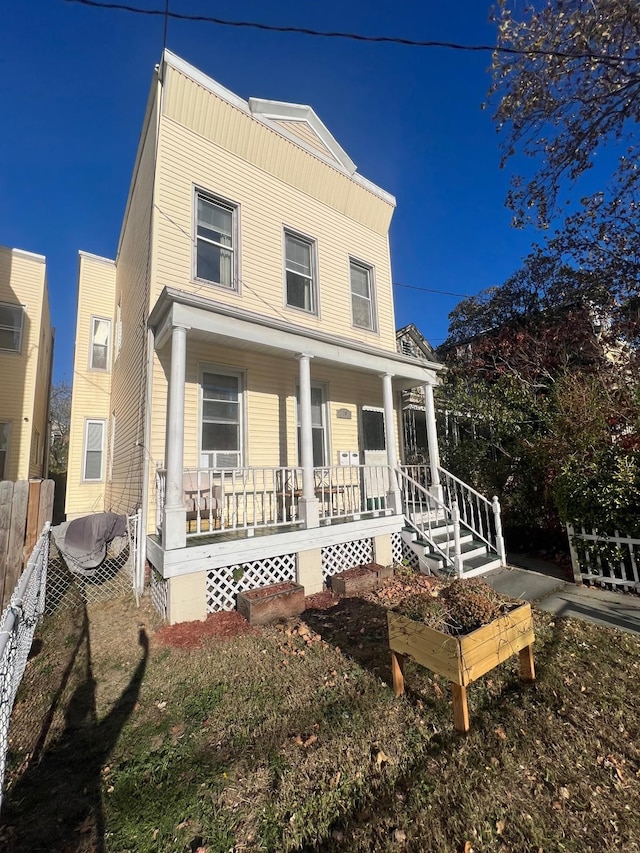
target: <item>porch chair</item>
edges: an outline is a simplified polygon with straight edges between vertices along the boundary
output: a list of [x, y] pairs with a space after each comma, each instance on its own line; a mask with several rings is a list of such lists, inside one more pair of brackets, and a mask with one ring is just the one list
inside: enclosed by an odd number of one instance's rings
[[[206, 520], [208, 529], [218, 529], [223, 503], [221, 486], [214, 483], [212, 473], [206, 470], [185, 470], [183, 477], [183, 497], [186, 510], [187, 530], [191, 533], [191, 523], [195, 520], [196, 526], [199, 518], [201, 522], [200, 529], [202, 529], [202, 520]], [[210, 517], [214, 528], [209, 528], [209, 521]]]

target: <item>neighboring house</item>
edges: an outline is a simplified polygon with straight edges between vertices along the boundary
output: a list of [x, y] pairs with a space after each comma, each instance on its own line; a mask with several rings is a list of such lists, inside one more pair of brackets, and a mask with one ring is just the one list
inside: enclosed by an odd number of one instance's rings
[[[415, 387], [402, 392], [402, 431], [405, 462], [410, 463], [428, 463], [429, 455], [428, 446], [424, 387]], [[398, 352], [423, 361], [437, 361], [437, 356], [434, 349], [413, 323], [396, 330], [396, 343]]]
[[49, 439], [48, 414], [53, 355], [53, 331], [51, 326], [46, 274], [46, 260], [44, 256], [17, 249], [0, 247], [0, 374], [2, 378], [0, 398], [0, 480], [22, 480], [46, 477]]
[[125, 513], [142, 507], [143, 545], [170, 622], [206, 617], [207, 612], [234, 607], [237, 590], [297, 578], [309, 594], [320, 590], [326, 577], [355, 563], [402, 559], [406, 475], [401, 470], [400, 395], [407, 387], [436, 385], [441, 366], [435, 361], [397, 353], [388, 236], [395, 198], [366, 179], [309, 106], [254, 99], [245, 101], [166, 50], [153, 78], [115, 261], [81, 253], [67, 499], [68, 517], [102, 509]]

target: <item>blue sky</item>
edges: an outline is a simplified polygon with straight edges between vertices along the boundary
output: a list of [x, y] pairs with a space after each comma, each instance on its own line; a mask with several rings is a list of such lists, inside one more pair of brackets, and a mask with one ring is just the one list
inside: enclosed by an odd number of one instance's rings
[[[259, 97], [310, 104], [357, 165], [360, 173], [394, 194], [398, 203], [391, 230], [392, 267], [395, 283], [468, 295], [505, 280], [517, 267], [537, 234], [512, 230], [504, 201], [509, 175], [499, 169], [498, 139], [489, 110], [481, 110], [489, 82], [490, 55], [372, 44], [219, 27], [211, 24], [169, 21], [168, 47], [244, 98]], [[89, 8], [58, 0], [6, 4], [0, 36], [0, 101], [3, 107], [3, 128], [0, 137], [0, 244], [46, 254], [56, 339], [54, 378], [72, 380], [78, 249], [114, 257], [149, 84], [162, 47], [162, 19]], [[495, 33], [488, 20], [490, 2], [464, 0], [454, 4], [414, 2], [395, 4], [358, 0], [306, 5], [275, 0], [269, 3], [221, 0], [170, 0], [173, 11], [279, 24], [471, 43], [494, 43]], [[460, 299], [396, 286], [396, 324], [415, 323], [436, 346], [447, 336], [447, 314]], [[164, 0], [135, 0], [135, 5], [162, 9]]]

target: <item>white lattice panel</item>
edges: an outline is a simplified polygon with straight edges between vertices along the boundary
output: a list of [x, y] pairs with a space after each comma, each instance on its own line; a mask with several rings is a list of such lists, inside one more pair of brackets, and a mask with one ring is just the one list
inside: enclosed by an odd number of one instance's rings
[[399, 532], [396, 532], [391, 535], [392, 553], [392, 559], [394, 564], [398, 564], [402, 563], [403, 557], [403, 547], [404, 543], [402, 536]]
[[322, 571], [324, 582], [333, 575], [358, 565], [369, 563], [373, 561], [373, 542], [368, 538], [330, 546], [321, 549]]
[[419, 572], [421, 571], [420, 566], [419, 557], [409, 544], [403, 540], [399, 534], [397, 534], [401, 540], [401, 546], [402, 550], [399, 562]]
[[223, 610], [233, 610], [236, 606], [236, 597], [238, 592], [254, 589], [276, 583], [295, 581], [296, 577], [296, 554], [288, 554], [247, 563], [238, 564], [224, 567], [210, 571], [207, 575], [206, 593], [207, 599], [207, 612], [211, 613]]
[[168, 599], [167, 588], [167, 581], [161, 577], [159, 573], [152, 568], [150, 590], [150, 594], [152, 603], [156, 611], [163, 619], [167, 619], [167, 603]]

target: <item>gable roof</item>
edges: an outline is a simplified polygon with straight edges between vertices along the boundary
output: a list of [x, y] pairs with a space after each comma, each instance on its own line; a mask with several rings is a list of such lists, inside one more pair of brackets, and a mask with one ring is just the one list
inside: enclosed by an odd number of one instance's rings
[[419, 358], [423, 358], [434, 362], [438, 361], [435, 349], [430, 344], [424, 336], [414, 324], [409, 324], [396, 331], [396, 339], [399, 353], [407, 349], [406, 344], [412, 345], [413, 350], [412, 354]]

